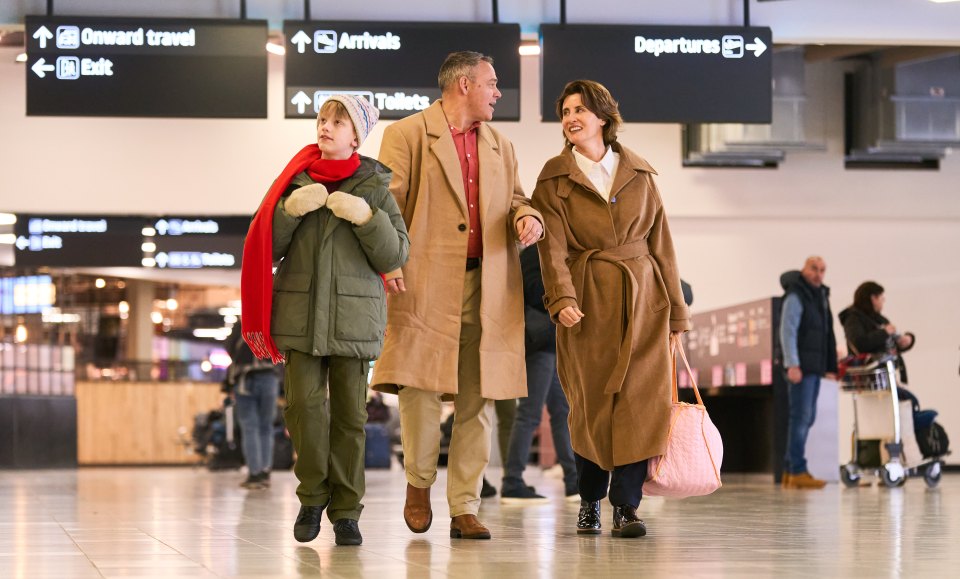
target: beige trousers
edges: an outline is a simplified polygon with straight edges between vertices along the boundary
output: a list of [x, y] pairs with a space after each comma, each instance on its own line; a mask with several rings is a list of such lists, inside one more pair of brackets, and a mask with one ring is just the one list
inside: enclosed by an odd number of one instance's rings
[[[481, 329], [479, 313], [481, 293], [480, 288], [481, 268], [466, 272], [463, 294], [458, 372], [458, 392], [454, 397], [455, 415], [448, 455], [447, 496], [451, 517], [478, 513], [483, 474], [490, 457], [491, 423], [485, 409], [487, 401], [481, 396], [479, 352]], [[407, 481], [414, 487], [429, 488], [436, 480], [441, 436], [441, 393], [405, 387], [399, 391], [402, 444]]]

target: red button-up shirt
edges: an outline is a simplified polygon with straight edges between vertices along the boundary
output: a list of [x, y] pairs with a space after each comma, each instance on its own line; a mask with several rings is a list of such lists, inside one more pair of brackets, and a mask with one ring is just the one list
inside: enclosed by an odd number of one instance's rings
[[483, 256], [482, 232], [479, 214], [479, 170], [477, 136], [478, 130], [481, 123], [477, 122], [465, 131], [460, 131], [451, 125], [450, 128], [460, 162], [469, 218], [469, 235], [467, 253], [467, 258], [478, 258]]

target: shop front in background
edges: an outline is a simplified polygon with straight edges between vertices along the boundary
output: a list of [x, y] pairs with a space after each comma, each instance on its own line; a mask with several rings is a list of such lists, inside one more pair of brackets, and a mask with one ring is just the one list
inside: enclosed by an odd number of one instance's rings
[[[779, 482], [785, 448], [788, 410], [787, 387], [779, 348], [779, 329], [781, 298], [773, 297], [694, 314], [692, 318], [692, 330], [684, 334], [685, 350], [706, 407], [723, 438], [724, 448], [723, 473], [772, 473]], [[838, 479], [839, 452], [838, 447], [838, 389], [835, 381], [824, 380], [821, 384], [816, 420], [808, 439], [807, 456], [811, 472], [816, 472], [818, 477], [834, 481]], [[692, 390], [682, 390], [690, 385], [690, 376], [683, 368], [678, 375], [682, 401], [695, 402]]]
[[219, 388], [230, 360], [221, 343], [239, 312], [232, 302], [236, 289], [149, 283], [140, 281], [71, 274], [53, 274], [3, 268], [0, 275], [0, 468], [59, 468], [83, 465], [179, 464], [196, 462], [199, 458], [192, 450], [191, 432], [196, 415], [221, 406], [224, 400]]

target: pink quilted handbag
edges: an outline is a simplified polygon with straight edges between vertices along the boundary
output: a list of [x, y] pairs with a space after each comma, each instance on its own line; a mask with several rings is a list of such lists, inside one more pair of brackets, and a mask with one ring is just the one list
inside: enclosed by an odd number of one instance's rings
[[[723, 450], [721, 436], [709, 417], [687, 361], [680, 338], [671, 335], [671, 348], [673, 352], [671, 417], [666, 451], [664, 455], [649, 459], [648, 476], [643, 486], [643, 493], [647, 495], [681, 498], [711, 494], [722, 485], [720, 474]], [[676, 364], [676, 353], [679, 353], [688, 371], [698, 404], [681, 403], [678, 399]]]

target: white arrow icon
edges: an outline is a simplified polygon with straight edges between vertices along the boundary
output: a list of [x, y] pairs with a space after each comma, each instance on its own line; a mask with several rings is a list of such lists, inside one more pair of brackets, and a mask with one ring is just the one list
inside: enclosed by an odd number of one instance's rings
[[305, 33], [304, 31], [300, 30], [297, 34], [292, 37], [291, 43], [296, 45], [299, 53], [304, 53], [306, 45], [310, 44], [312, 42], [310, 36]]
[[51, 64], [45, 64], [44, 58], [40, 58], [31, 68], [40, 78], [44, 78], [46, 72], [50, 72], [54, 71], [56, 67]]
[[38, 40], [41, 49], [46, 48], [46, 41], [54, 38], [54, 36], [52, 32], [48, 30], [45, 26], [42, 26], [34, 32], [33, 38]]
[[29, 240], [23, 236], [19, 236], [16, 241], [16, 247], [22, 251], [29, 246]]
[[745, 49], [749, 50], [754, 52], [755, 57], [759, 57], [768, 47], [759, 38], [755, 37], [754, 43], [750, 44], [746, 44]]
[[297, 106], [298, 114], [304, 114], [306, 107], [312, 103], [311, 98], [302, 91], [299, 91], [293, 98], [290, 103]]

